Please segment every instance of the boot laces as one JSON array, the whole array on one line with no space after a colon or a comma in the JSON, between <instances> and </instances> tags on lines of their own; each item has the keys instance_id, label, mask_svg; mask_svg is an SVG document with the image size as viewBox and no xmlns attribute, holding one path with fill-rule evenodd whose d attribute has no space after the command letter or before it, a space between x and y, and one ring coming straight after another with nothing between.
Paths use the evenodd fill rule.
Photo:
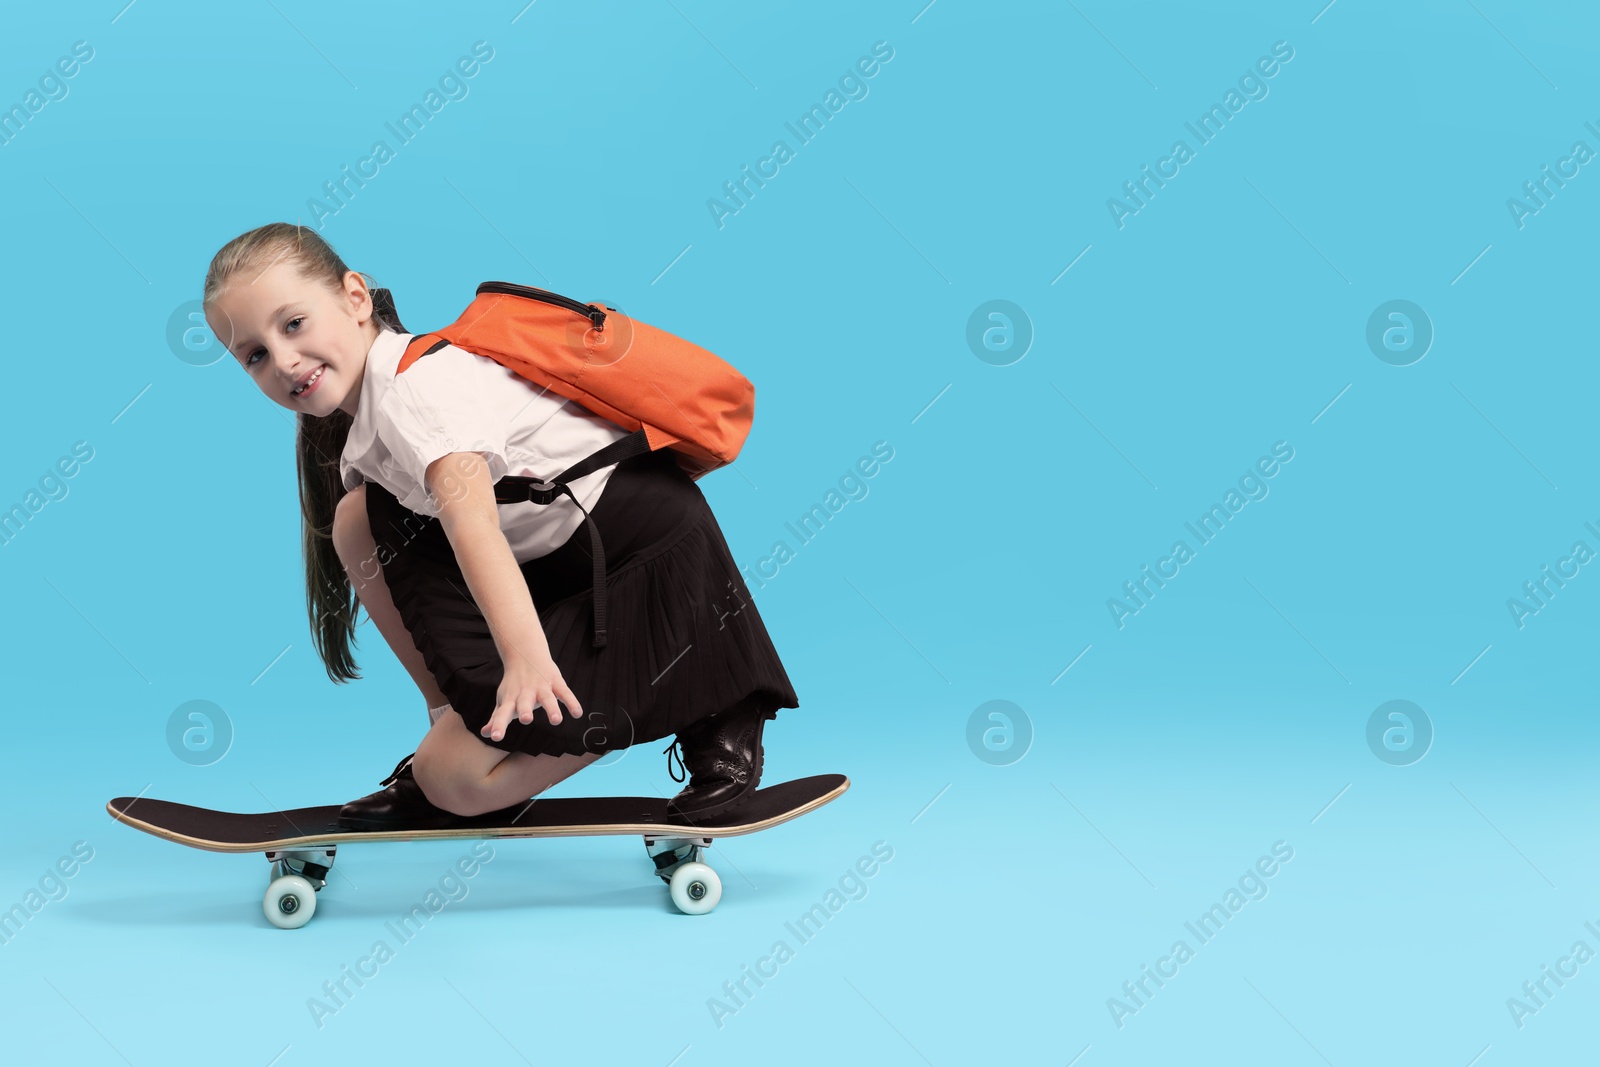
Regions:
<instances>
[{"instance_id":1,"label":"boot laces","mask_svg":"<svg viewBox=\"0 0 1600 1067\"><path fill-rule=\"evenodd\" d=\"M391 774L380 782L380 786L388 786L398 778L413 758L415 753L407 755L400 760Z\"/></svg>"},{"instance_id":2,"label":"boot laces","mask_svg":"<svg viewBox=\"0 0 1600 1067\"><path fill-rule=\"evenodd\" d=\"M682 783L686 780L687 770L683 762L679 739L675 737L672 743L662 751L668 755L668 770L674 781ZM677 765L677 770L673 765L675 761Z\"/></svg>"}]
</instances>

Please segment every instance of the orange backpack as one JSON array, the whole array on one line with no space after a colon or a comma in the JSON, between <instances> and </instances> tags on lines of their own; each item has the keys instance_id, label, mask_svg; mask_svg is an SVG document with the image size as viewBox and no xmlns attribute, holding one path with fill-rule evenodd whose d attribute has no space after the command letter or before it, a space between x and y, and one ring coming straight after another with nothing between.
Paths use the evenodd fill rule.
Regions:
<instances>
[{"instance_id":1,"label":"orange backpack","mask_svg":"<svg viewBox=\"0 0 1600 1067\"><path fill-rule=\"evenodd\" d=\"M547 483L525 476L505 476L493 486L497 503L528 501L547 505L564 492L578 506L589 529L594 566L593 597L596 648L605 646L604 554L598 530L567 484L571 481L640 453L667 448L692 480L735 460L753 422L754 386L732 366L704 348L598 303L584 303L540 289L492 280L477 286L475 299L450 326L412 337L396 369L402 373L419 358L448 345L494 359L531 383L574 402L631 432L578 462ZM373 289L374 305L398 325L392 297L386 289Z\"/></svg>"}]
</instances>

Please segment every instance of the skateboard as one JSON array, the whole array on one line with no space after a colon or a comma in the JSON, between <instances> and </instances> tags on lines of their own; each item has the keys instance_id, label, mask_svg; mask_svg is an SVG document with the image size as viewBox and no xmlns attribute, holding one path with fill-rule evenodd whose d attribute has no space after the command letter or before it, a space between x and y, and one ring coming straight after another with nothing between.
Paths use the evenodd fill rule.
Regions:
<instances>
[{"instance_id":1,"label":"skateboard","mask_svg":"<svg viewBox=\"0 0 1600 1067\"><path fill-rule=\"evenodd\" d=\"M273 867L262 907L268 921L282 929L303 927L315 913L316 893L324 888L339 845L351 842L617 835L641 835L658 876L667 884L674 905L687 915L711 912L721 898L721 881L702 856L715 838L748 834L787 822L840 797L850 785L847 776L827 773L761 787L727 816L700 820L666 815L667 799L638 797L535 798L510 822L487 823L464 817L461 825L442 829L396 828L380 830L354 830L338 826L339 804L251 814L226 812L150 798L118 797L106 803L112 817L144 832L194 848L220 852L263 852Z\"/></svg>"}]
</instances>

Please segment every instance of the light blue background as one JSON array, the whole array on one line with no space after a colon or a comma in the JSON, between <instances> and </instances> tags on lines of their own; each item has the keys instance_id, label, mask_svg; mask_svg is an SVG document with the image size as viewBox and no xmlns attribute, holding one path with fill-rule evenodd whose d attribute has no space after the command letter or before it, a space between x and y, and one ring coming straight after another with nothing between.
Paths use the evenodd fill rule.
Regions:
<instances>
[{"instance_id":1,"label":"light blue background","mask_svg":"<svg viewBox=\"0 0 1600 1067\"><path fill-rule=\"evenodd\" d=\"M8 254L0 262L8 346L0 505L18 503L78 440L95 455L0 553L8 702L0 908L16 903L79 840L94 856L0 951L8 1056L26 1064L410 1062L541 1063L1027 1063L1536 1064L1592 1054L1600 965L1591 961L1519 1029L1506 1002L1600 923L1593 844L1597 578L1585 567L1519 629L1506 603L1600 522L1592 443L1594 252L1600 181L1586 166L1519 228L1506 203L1600 124L1594 13L1577 3L1531 9L1499 0L1206 5L554 3L216 6L114 2L8 10L0 46L0 103L10 106L81 39L95 55L0 153ZM802 700L767 728L766 781L841 770L854 782L844 799L789 826L716 846L726 896L710 917L677 915L632 838L501 843L469 888L319 1029L306 1005L454 864L470 842L347 847L309 927L282 933L261 918L262 859L189 851L114 824L104 801L136 793L240 811L336 802L370 791L425 728L422 701L369 623L361 631L362 682L332 686L312 650L305 616L290 422L226 361L197 368L169 347L166 327L224 241L266 221L313 221L308 203L481 39L495 57L321 229L349 263L392 289L410 329L448 323L489 278L605 301L717 351L757 383L759 415L739 463L701 482L740 564L750 567L879 440L895 457L755 596ZM1294 460L1121 629L1106 604L1281 440ZM1295 858L1120 1029L1106 1005L1279 840ZM880 40L894 58L721 229L706 205ZM880 840L895 856L720 1029L706 1006ZM1108 204L1281 41L1295 51L1251 102L1120 229ZM201 768L175 758L164 734L173 708L198 698L221 705L235 732L225 757ZM1396 298L1424 308L1436 335L1424 359L1394 367L1366 345L1368 317ZM1421 761L1396 767L1367 748L1367 717L1395 698L1421 706L1435 734ZM997 298L1020 305L1035 336L1024 358L996 367L967 346L968 317ZM990 699L1018 704L1034 735L1021 760L995 767L968 748L967 720ZM674 792L655 745L562 784L561 794Z\"/></svg>"}]
</instances>

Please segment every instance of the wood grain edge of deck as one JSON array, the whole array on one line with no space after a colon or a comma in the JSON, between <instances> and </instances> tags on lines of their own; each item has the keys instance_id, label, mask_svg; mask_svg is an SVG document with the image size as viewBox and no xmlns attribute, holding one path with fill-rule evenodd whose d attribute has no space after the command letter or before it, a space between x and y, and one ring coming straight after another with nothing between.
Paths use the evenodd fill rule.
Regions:
<instances>
[{"instance_id":1,"label":"wood grain edge of deck","mask_svg":"<svg viewBox=\"0 0 1600 1067\"><path fill-rule=\"evenodd\" d=\"M501 828L494 827L401 831L352 831L345 833L282 838L267 842L224 844L177 833L120 812L107 802L107 812L116 820L156 837L202 850L225 853L249 853L280 849L302 848L373 841L402 841L436 839L479 839L649 835L693 837L697 829L712 838L742 836L791 821L836 799L849 789L850 781L846 776L837 787L801 807L755 823L721 827L712 826L700 828L673 824L619 824L563 827L559 829Z\"/></svg>"}]
</instances>

